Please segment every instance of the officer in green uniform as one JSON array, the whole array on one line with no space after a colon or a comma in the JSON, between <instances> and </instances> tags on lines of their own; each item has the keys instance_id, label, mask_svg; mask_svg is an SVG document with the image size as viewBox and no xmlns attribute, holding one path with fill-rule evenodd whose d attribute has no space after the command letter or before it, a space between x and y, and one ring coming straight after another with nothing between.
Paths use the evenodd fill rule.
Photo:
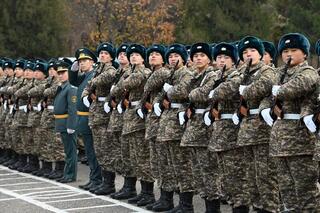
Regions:
<instances>
[{"instance_id":1,"label":"officer in green uniform","mask_svg":"<svg viewBox=\"0 0 320 213\"><path fill-rule=\"evenodd\" d=\"M77 171L77 154L76 139L76 135L75 131L77 123L77 88L71 85L68 81L68 69L71 65L68 60L63 59L56 62L56 67L61 84L57 89L56 96L54 102L55 131L60 133L61 139L64 145L65 161L64 176L60 179L57 180L62 183L67 183L71 182L76 181Z\"/></svg>"},{"instance_id":2,"label":"officer in green uniform","mask_svg":"<svg viewBox=\"0 0 320 213\"><path fill-rule=\"evenodd\" d=\"M89 81L94 77L95 73L93 68L93 64L97 62L97 58L93 52L86 48L79 48L75 54L76 60L71 67L69 74L69 80L72 85L78 87L77 96L77 134L81 136L84 142L86 155L87 157L90 170L89 180L88 183L78 186L83 189L89 190L94 188L101 184L102 180L101 169L96 157L93 140L92 132L88 124L89 108L85 106L81 99L82 92L86 87Z\"/></svg>"}]
</instances>

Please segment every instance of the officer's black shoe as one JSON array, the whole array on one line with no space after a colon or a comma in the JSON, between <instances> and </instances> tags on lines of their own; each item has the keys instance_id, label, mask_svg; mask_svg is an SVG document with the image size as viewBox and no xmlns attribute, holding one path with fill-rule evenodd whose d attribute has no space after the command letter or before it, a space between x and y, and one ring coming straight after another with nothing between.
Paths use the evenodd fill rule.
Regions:
<instances>
[{"instance_id":1,"label":"officer's black shoe","mask_svg":"<svg viewBox=\"0 0 320 213\"><path fill-rule=\"evenodd\" d=\"M101 187L103 183L99 183L101 184L94 184L87 190L92 193L93 193Z\"/></svg>"},{"instance_id":2,"label":"officer's black shoe","mask_svg":"<svg viewBox=\"0 0 320 213\"><path fill-rule=\"evenodd\" d=\"M221 213L220 208L220 203L221 201L219 199L215 200L208 201L210 200L205 199L206 209L205 213Z\"/></svg>"},{"instance_id":3,"label":"officer's black shoe","mask_svg":"<svg viewBox=\"0 0 320 213\"><path fill-rule=\"evenodd\" d=\"M79 185L79 188L86 190L87 190L91 187L92 183L90 180L88 183L87 181L87 183L83 185Z\"/></svg>"},{"instance_id":4,"label":"officer's black shoe","mask_svg":"<svg viewBox=\"0 0 320 213\"><path fill-rule=\"evenodd\" d=\"M249 207L247 206L242 205L238 207L232 209L232 213L249 213Z\"/></svg>"},{"instance_id":5,"label":"officer's black shoe","mask_svg":"<svg viewBox=\"0 0 320 213\"><path fill-rule=\"evenodd\" d=\"M149 182L143 181L145 186L145 192L142 197L138 202L137 200L137 206L145 206L149 204L155 203L155 197L153 192L153 188L154 184L153 182Z\"/></svg>"},{"instance_id":6,"label":"officer's black shoe","mask_svg":"<svg viewBox=\"0 0 320 213\"><path fill-rule=\"evenodd\" d=\"M114 195L113 198L119 200L129 199L134 197L137 196L136 189L136 182L137 178L135 177L125 177L125 182L124 186L125 186L122 191Z\"/></svg>"},{"instance_id":7,"label":"officer's black shoe","mask_svg":"<svg viewBox=\"0 0 320 213\"><path fill-rule=\"evenodd\" d=\"M174 208L173 197L174 192L172 190L171 192L165 191L161 189L161 194L160 198L156 203L158 204L154 204L152 209L151 210L155 212L169 211L170 210Z\"/></svg>"},{"instance_id":8,"label":"officer's black shoe","mask_svg":"<svg viewBox=\"0 0 320 213\"><path fill-rule=\"evenodd\" d=\"M62 178L61 180L60 178L58 182L63 183L69 183L74 182L77 180L70 178Z\"/></svg>"}]
</instances>

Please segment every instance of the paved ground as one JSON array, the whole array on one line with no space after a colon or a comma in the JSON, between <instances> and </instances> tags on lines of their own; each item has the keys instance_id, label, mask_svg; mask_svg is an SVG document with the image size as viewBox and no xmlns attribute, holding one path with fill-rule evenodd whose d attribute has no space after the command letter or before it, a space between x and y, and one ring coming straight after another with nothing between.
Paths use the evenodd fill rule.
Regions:
<instances>
[{"instance_id":1,"label":"paved ground","mask_svg":"<svg viewBox=\"0 0 320 213\"><path fill-rule=\"evenodd\" d=\"M94 213L106 212L115 213L150 212L144 209L134 206L127 203L114 200L107 196L98 196L94 195L89 192L79 189L77 186L86 182L88 177L88 167L83 165L79 164L78 181L67 185L55 182L50 180L11 170L4 166L0 166L0 212L19 213L39 213L54 212L59 213L72 212L83 213L87 212ZM194 197L195 212L205 212L203 201L197 196ZM122 185L123 181L121 177L117 177L116 182L116 188L119 189ZM231 212L230 208L226 206L222 206L222 213ZM159 190L155 189L156 195L159 198ZM138 191L140 191L140 184L137 184ZM175 195L175 203L177 203L178 199Z\"/></svg>"}]
</instances>

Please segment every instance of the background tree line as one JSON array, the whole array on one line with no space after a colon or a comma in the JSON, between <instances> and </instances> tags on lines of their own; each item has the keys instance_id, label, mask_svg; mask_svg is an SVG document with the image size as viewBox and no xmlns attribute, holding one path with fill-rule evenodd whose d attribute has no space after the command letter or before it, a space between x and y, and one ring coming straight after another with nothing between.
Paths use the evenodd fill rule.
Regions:
<instances>
[{"instance_id":1,"label":"background tree line","mask_svg":"<svg viewBox=\"0 0 320 213\"><path fill-rule=\"evenodd\" d=\"M320 0L301 1L297 0L244 0L240 1L232 0L199 0L195 1L179 0L74 0L2 0L0 22L0 50L1 56L18 57L41 57L45 58L72 55L77 47L85 46L94 49L99 42L107 41L117 45L123 42L138 42L147 46L153 43L169 44L175 42L190 44L201 41L205 41L211 43L223 41L236 41L247 35L254 35L266 40L277 42L281 35L290 32L302 32L310 39L312 46L320 36Z\"/></svg>"}]
</instances>

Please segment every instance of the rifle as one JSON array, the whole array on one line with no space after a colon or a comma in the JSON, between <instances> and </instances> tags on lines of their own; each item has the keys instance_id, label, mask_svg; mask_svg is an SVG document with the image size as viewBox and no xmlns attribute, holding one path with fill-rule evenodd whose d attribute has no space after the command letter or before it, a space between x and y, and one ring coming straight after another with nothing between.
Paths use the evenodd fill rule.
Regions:
<instances>
[{"instance_id":1,"label":"rifle","mask_svg":"<svg viewBox=\"0 0 320 213\"><path fill-rule=\"evenodd\" d=\"M28 114L31 110L32 111L31 99L33 98L29 97L28 98L27 108L27 112ZM34 85L35 77L34 79L33 77L31 87L31 89Z\"/></svg>"},{"instance_id":2,"label":"rifle","mask_svg":"<svg viewBox=\"0 0 320 213\"><path fill-rule=\"evenodd\" d=\"M124 95L121 101L121 107L124 112L125 110L130 108L131 106L131 104L129 100L129 94L130 94L128 90L125 90ZM135 71L136 65L135 63L132 67L132 74Z\"/></svg>"},{"instance_id":3,"label":"rifle","mask_svg":"<svg viewBox=\"0 0 320 213\"><path fill-rule=\"evenodd\" d=\"M4 94L0 94L0 107L3 103L4 105L4 99L5 101ZM4 86L6 84L9 77L7 74L5 79L0 86L0 88Z\"/></svg>"},{"instance_id":4,"label":"rifle","mask_svg":"<svg viewBox=\"0 0 320 213\"><path fill-rule=\"evenodd\" d=\"M19 107L19 99L21 98L17 98L14 103L13 105L12 114L12 118L14 118L14 116ZM22 87L25 81L25 78L24 78L21 84Z\"/></svg>"},{"instance_id":5,"label":"rifle","mask_svg":"<svg viewBox=\"0 0 320 213\"><path fill-rule=\"evenodd\" d=\"M275 121L277 118L282 119L284 115L283 108L281 101L275 97L273 97L273 105L271 111L271 116ZM280 85L283 84L285 77L287 73L287 71L290 65L292 58L290 57L286 63L284 68L283 73L281 76L280 81Z\"/></svg>"},{"instance_id":6,"label":"rifle","mask_svg":"<svg viewBox=\"0 0 320 213\"><path fill-rule=\"evenodd\" d=\"M246 101L242 95L240 95L240 102L239 106L240 104L238 111L238 116L240 121L245 117L249 116L248 115L248 111L249 109ZM250 58L248 62L248 64L244 73L244 76L243 83L246 83L250 75L250 68L252 64L252 58Z\"/></svg>"},{"instance_id":7,"label":"rifle","mask_svg":"<svg viewBox=\"0 0 320 213\"><path fill-rule=\"evenodd\" d=\"M90 85L89 89L88 90L88 99L91 104L96 98L96 85ZM100 72L96 71L92 79L93 79L99 76L102 72L103 71L106 64L104 63L103 62L102 69L101 67ZM92 96L93 94L95 98L90 97Z\"/></svg>"},{"instance_id":8,"label":"rifle","mask_svg":"<svg viewBox=\"0 0 320 213\"><path fill-rule=\"evenodd\" d=\"M48 97L45 97L40 101L41 105L41 111L44 111L45 108L47 108L47 101ZM45 85L45 89L49 88L51 87L54 80L54 76L50 76L47 84Z\"/></svg>"},{"instance_id":9,"label":"rifle","mask_svg":"<svg viewBox=\"0 0 320 213\"><path fill-rule=\"evenodd\" d=\"M169 109L171 105L170 101L167 95L167 93L165 93L163 100L161 102L162 104L160 105L161 107L162 112L164 109ZM174 79L172 79L175 73L175 72L177 69L179 62L179 60L178 60L175 65L173 69L169 78L170 84L172 84L172 80Z\"/></svg>"},{"instance_id":10,"label":"rifle","mask_svg":"<svg viewBox=\"0 0 320 213\"><path fill-rule=\"evenodd\" d=\"M145 93L141 100L142 101L142 105L141 109L144 115L148 114L148 113L152 112L153 104L152 106L151 99L151 92L146 92L148 93ZM155 69L155 67L152 67L152 73L154 73Z\"/></svg>"},{"instance_id":11,"label":"rifle","mask_svg":"<svg viewBox=\"0 0 320 213\"><path fill-rule=\"evenodd\" d=\"M219 102L218 100L216 101L211 104L210 111L210 120L212 121L219 120L221 118L221 114L218 108L218 104ZM220 84L224 82L224 74L226 70L226 66L225 64L222 70L220 79L216 82L213 88L213 90L219 86Z\"/></svg>"},{"instance_id":12,"label":"rifle","mask_svg":"<svg viewBox=\"0 0 320 213\"><path fill-rule=\"evenodd\" d=\"M118 83L125 72L125 70L123 69L121 69L120 72L117 72L115 78L113 85L116 85ZM116 98L113 95L111 98L110 96L109 105L111 106L111 110L115 110L117 106Z\"/></svg>"}]
</instances>

